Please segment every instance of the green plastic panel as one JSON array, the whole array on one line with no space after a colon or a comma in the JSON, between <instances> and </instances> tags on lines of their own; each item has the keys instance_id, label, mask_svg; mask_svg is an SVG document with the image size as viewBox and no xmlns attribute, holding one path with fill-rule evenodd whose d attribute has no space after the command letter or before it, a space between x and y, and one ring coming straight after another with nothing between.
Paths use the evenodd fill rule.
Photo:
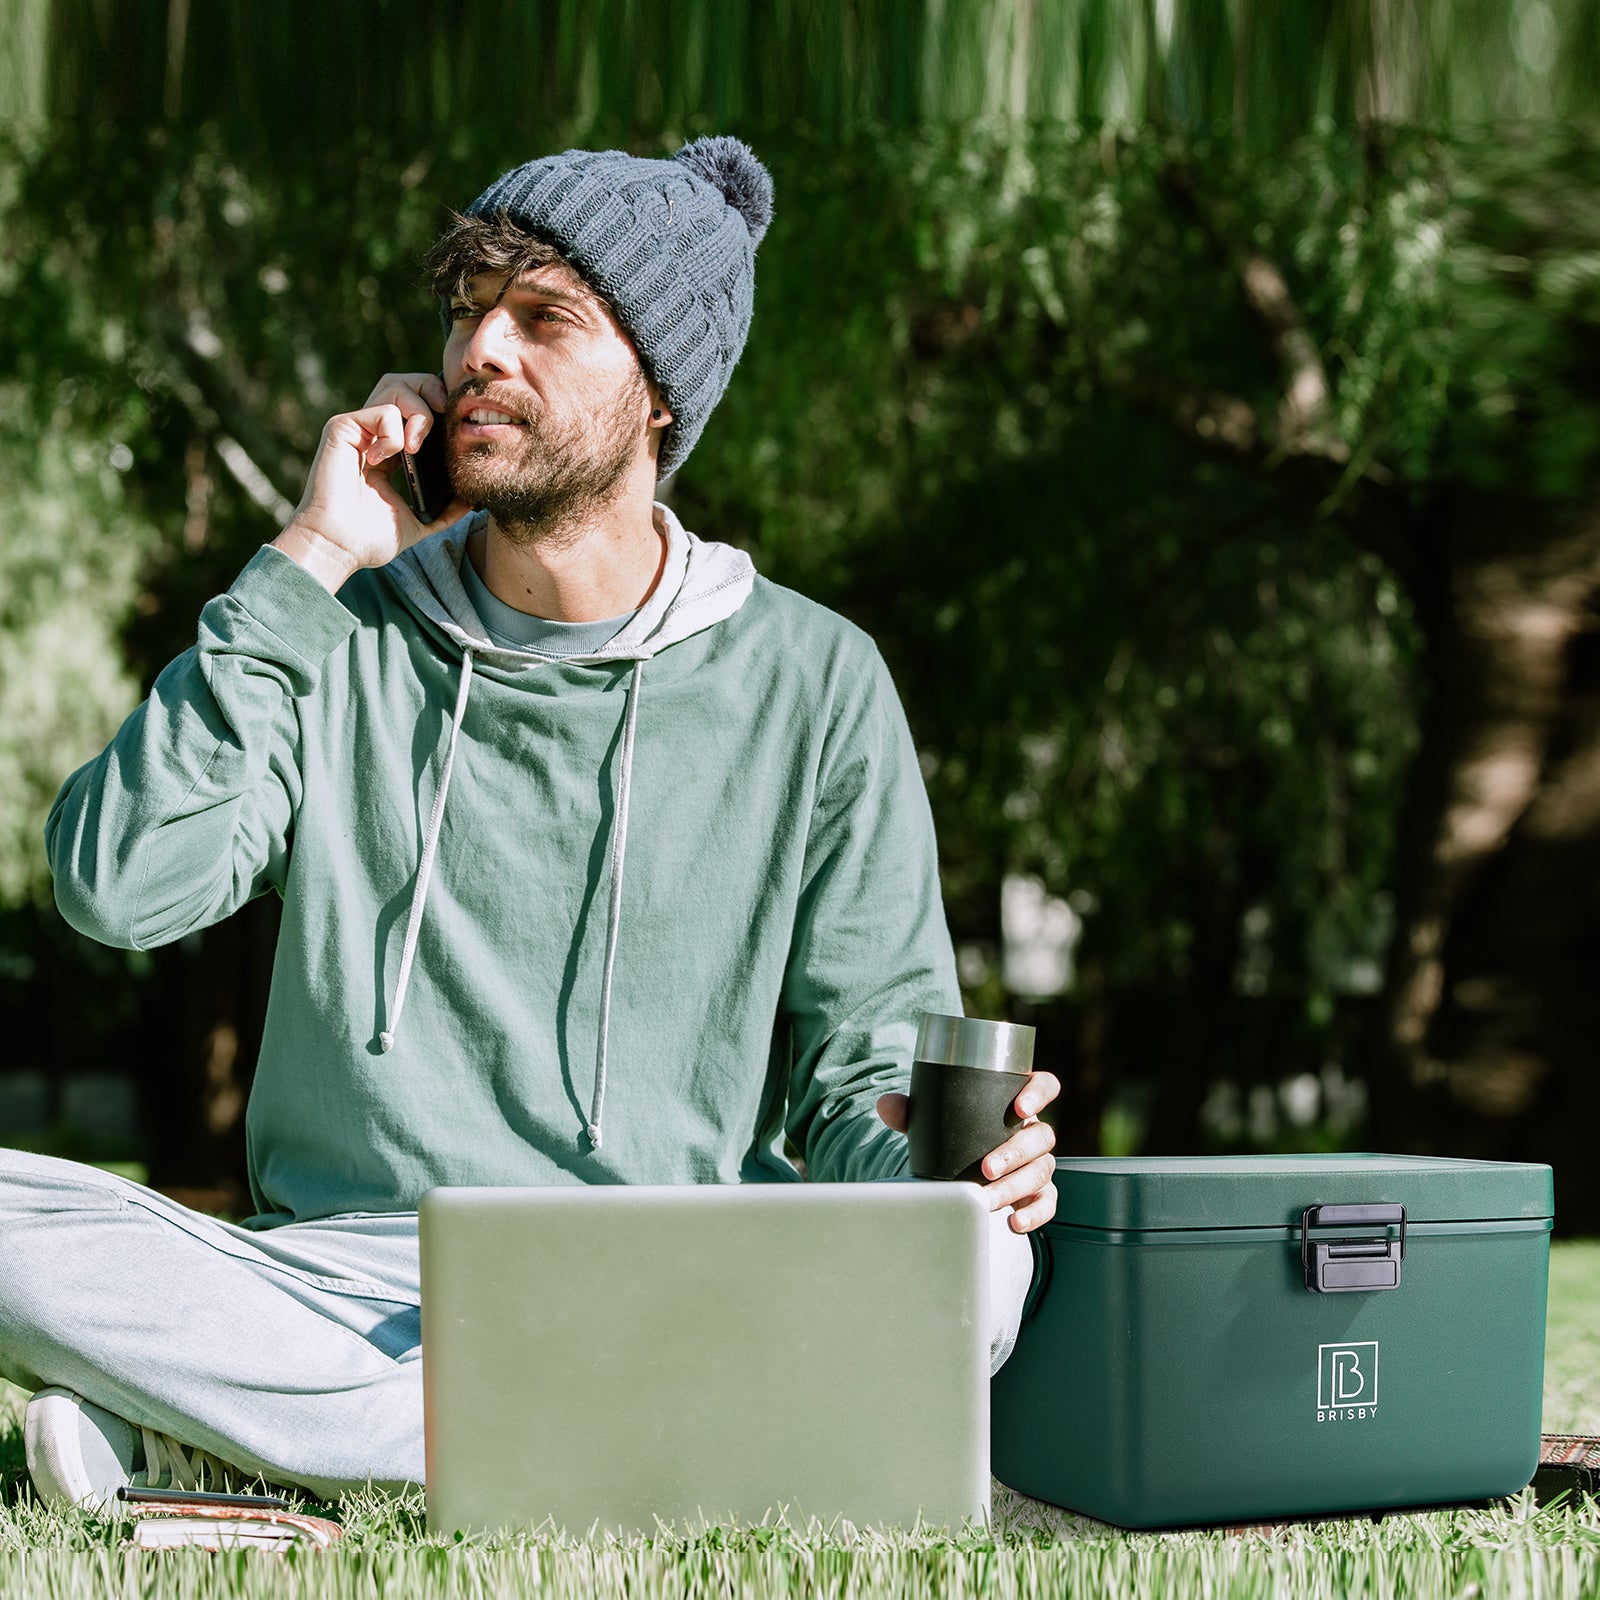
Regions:
<instances>
[{"instance_id":1,"label":"green plastic panel","mask_svg":"<svg viewBox=\"0 0 1600 1600\"><path fill-rule=\"evenodd\" d=\"M1552 1170L1545 1165L1358 1153L1273 1156L1064 1158L1056 1160L1057 1222L1119 1230L1297 1226L1307 1206L1348 1203L1400 1203L1406 1207L1408 1220L1420 1222L1551 1217L1553 1210Z\"/></svg>"}]
</instances>

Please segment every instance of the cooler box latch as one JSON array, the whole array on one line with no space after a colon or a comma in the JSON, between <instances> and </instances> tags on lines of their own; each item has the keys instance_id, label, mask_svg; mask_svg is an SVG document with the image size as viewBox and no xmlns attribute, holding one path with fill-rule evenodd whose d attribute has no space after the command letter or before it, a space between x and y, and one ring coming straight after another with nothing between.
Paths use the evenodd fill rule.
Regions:
<instances>
[{"instance_id":1,"label":"cooler box latch","mask_svg":"<svg viewBox=\"0 0 1600 1600\"><path fill-rule=\"evenodd\" d=\"M1364 1292L1398 1288L1406 1244L1406 1213L1403 1204L1330 1204L1305 1208L1301 1222L1301 1256L1307 1290L1317 1293ZM1313 1242L1309 1236L1311 1228L1358 1228L1399 1224L1399 1240L1388 1239L1386 1231L1378 1237Z\"/></svg>"}]
</instances>

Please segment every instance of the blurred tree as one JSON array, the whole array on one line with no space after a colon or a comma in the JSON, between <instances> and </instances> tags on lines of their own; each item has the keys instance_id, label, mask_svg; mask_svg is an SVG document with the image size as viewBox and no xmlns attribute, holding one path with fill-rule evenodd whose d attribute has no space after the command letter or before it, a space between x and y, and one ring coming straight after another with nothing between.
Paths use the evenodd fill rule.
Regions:
<instances>
[{"instance_id":1,"label":"blurred tree","mask_svg":"<svg viewBox=\"0 0 1600 1600\"><path fill-rule=\"evenodd\" d=\"M945 837L948 898L959 930L996 943L994 887L1004 871L1026 870L1090 903L1073 1025L1080 1138L1109 1082L1144 1082L1150 1148L1192 1146L1217 1081L1272 1082L1338 1055L1374 1094L1372 1127L1387 1144L1559 1158L1565 1206L1582 1207L1582 1131L1600 1106L1585 1060L1595 900L1591 673L1581 647L1600 578L1596 517L1595 140L1570 129L1452 140L1377 128L1303 139L1267 163L1223 141L964 134L926 147L910 184L862 209L922 243L922 269L892 286L877 365L881 425L856 446L822 414L861 417L838 346L802 430L813 457L878 492L829 547L808 523L802 582L852 604L903 664ZM806 407L798 359L778 392L737 414L748 439L717 475L732 513L785 458L764 419ZM1376 1015L1340 1048L1335 1003L1372 983L1387 904L1396 930ZM867 297L858 282L839 295L837 329Z\"/></svg>"},{"instance_id":2,"label":"blurred tree","mask_svg":"<svg viewBox=\"0 0 1600 1600\"><path fill-rule=\"evenodd\" d=\"M288 513L324 416L363 398L376 374L430 362L438 334L413 266L448 204L535 149L613 142L656 153L707 127L746 133L775 169L779 208L761 257L760 312L730 397L673 491L691 526L748 544L764 571L854 615L882 641L905 694L940 824L949 909L973 1008L1035 1017L1069 1085L1064 1144L1096 1146L1108 1107L1151 1149L1342 1137L1334 1091L1350 1078L1371 1090L1370 1138L1391 1146L1540 1154L1577 1173L1581 1110L1599 1109L1582 1049L1596 877L1594 593L1596 154L1591 136L1548 124L1594 105L1596 0L1324 5L770 0L760 18L736 0L436 12L414 4L283 9L107 6L30 3L10 37L16 109L35 119L6 159L0 293L13 337L0 362L19 503L47 507L0 528L0 565L37 574L0 623L5 895L40 896L42 806L193 629L195 613ZM261 901L229 925L94 979L106 1017L144 1067L158 1178L210 1182L233 1171L275 920ZM1071 900L1084 924L1072 991L1037 1005L1007 992L1000 963L1000 883L1018 873ZM45 911L17 910L4 929L19 1007L34 995L19 940L76 963L71 939ZM1284 1079L1308 1082L1326 1114L1284 1124ZM33 1005L31 1040L56 1024Z\"/></svg>"}]
</instances>

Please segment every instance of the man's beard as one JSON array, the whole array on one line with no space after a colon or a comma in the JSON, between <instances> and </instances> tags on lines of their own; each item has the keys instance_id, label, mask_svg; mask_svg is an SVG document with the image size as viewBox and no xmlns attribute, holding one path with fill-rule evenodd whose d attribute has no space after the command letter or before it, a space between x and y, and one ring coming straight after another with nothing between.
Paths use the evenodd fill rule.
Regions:
<instances>
[{"instance_id":1,"label":"man's beard","mask_svg":"<svg viewBox=\"0 0 1600 1600\"><path fill-rule=\"evenodd\" d=\"M640 408L649 400L642 374L636 370L607 404L594 411L556 423L545 413L530 419L520 407L514 414L523 419L524 437L512 444L462 444L458 434L461 411L477 395L488 393L487 404L495 404L492 384L466 385L450 397L448 455L450 476L457 495L471 505L489 511L500 531L515 544L536 543L581 520L586 512L612 501L637 452Z\"/></svg>"}]
</instances>

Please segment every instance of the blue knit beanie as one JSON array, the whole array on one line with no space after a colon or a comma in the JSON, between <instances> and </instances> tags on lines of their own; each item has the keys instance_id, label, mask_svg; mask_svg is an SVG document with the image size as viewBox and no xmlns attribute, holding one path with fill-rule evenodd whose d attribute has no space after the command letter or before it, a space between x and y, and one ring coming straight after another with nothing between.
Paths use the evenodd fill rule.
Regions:
<instances>
[{"instance_id":1,"label":"blue knit beanie","mask_svg":"<svg viewBox=\"0 0 1600 1600\"><path fill-rule=\"evenodd\" d=\"M560 251L609 302L674 416L660 450L658 471L664 478L685 460L725 388L746 340L752 312L754 252L772 216L771 176L749 148L734 137L697 138L667 160L637 158L623 151L570 151L528 162L497 179L467 209L466 215L486 217L501 211Z\"/></svg>"}]
</instances>

